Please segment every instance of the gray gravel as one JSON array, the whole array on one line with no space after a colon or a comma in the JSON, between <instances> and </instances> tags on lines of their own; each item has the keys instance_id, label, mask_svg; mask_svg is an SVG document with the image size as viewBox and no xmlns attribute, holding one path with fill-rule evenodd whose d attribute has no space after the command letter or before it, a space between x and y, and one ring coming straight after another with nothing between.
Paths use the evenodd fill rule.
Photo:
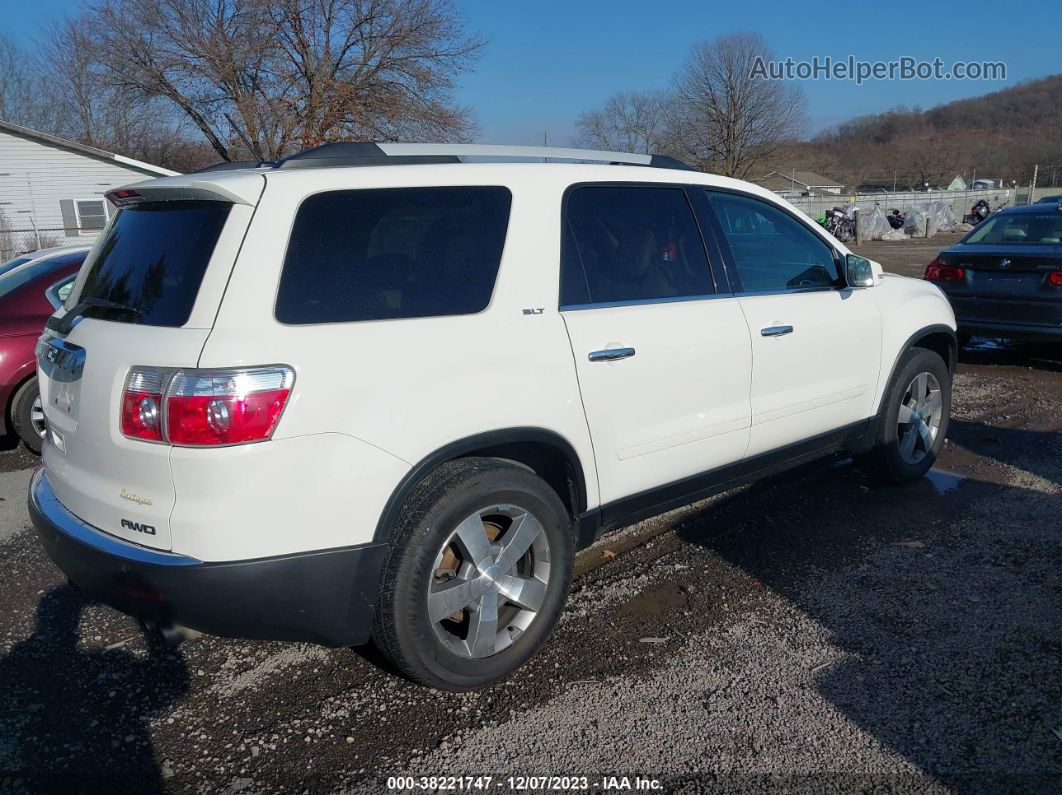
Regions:
<instances>
[{"instance_id":1,"label":"gray gravel","mask_svg":"<svg viewBox=\"0 0 1062 795\"><path fill-rule=\"evenodd\" d=\"M855 569L813 577L794 593L766 599L762 608L709 631L669 639L667 660L645 677L618 676L573 684L546 703L523 712L497 726L460 733L413 765L421 773L445 769L470 772L496 769L499 759L520 760L531 772L602 771L651 771L668 780L695 774L887 774L915 787L936 783L936 769L956 779L1062 774L1060 742L1053 730L1062 724L1062 682L1059 658L1062 623L1058 569L1062 556L1060 528L1039 521L1062 506L1062 438L1047 438L1037 474L1017 466L1005 466L1006 490L975 501L971 513L943 526L912 515L907 539L884 546L871 544Z\"/></svg>"},{"instance_id":2,"label":"gray gravel","mask_svg":"<svg viewBox=\"0 0 1062 795\"><path fill-rule=\"evenodd\" d=\"M29 482L33 471L29 469L11 471L0 476L0 541L1 541L22 530L28 522L28 516L26 510L26 500Z\"/></svg>"},{"instance_id":3,"label":"gray gravel","mask_svg":"<svg viewBox=\"0 0 1062 795\"><path fill-rule=\"evenodd\" d=\"M459 697L418 687L396 677L373 651L327 650L315 646L199 638L171 654L147 644L131 619L81 599L46 558L26 524L24 492L35 460L20 451L0 452L0 762L0 792L17 779L45 788L217 792L382 791L393 774L607 774L656 777L670 791L1062 791L1062 396L1062 360L1048 351L985 345L966 353L956 382L955 419L935 477L902 488L871 489L846 461L825 461L615 533L580 555L569 610L542 652L507 682Z\"/></svg>"}]
</instances>

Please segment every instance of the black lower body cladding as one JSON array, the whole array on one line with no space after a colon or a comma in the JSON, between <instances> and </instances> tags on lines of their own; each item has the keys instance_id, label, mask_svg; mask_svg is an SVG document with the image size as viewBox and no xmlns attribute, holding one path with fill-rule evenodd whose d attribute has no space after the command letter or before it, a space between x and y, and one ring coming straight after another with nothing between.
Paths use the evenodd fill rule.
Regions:
<instances>
[{"instance_id":1,"label":"black lower body cladding","mask_svg":"<svg viewBox=\"0 0 1062 795\"><path fill-rule=\"evenodd\" d=\"M29 504L30 517L46 551L75 587L129 615L150 620L170 622L222 637L313 642L334 647L358 645L368 641L373 617L373 609L387 545L375 544L245 561L208 563L131 544L97 530L79 520L58 502L43 471L39 469L30 487Z\"/></svg>"}]
</instances>

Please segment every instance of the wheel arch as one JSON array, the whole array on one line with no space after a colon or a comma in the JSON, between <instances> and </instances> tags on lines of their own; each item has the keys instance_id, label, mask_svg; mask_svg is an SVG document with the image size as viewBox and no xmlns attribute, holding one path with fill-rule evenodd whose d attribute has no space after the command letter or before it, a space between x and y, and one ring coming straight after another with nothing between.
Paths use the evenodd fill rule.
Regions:
<instances>
[{"instance_id":1,"label":"wheel arch","mask_svg":"<svg viewBox=\"0 0 1062 795\"><path fill-rule=\"evenodd\" d=\"M877 398L876 411L880 411L882 402L899 364L900 359L908 350L918 347L928 349L940 355L948 369L949 373L954 373L957 363L958 344L956 331L946 324L933 324L921 328L910 335L904 343L897 350L893 358L887 378L881 382L880 393Z\"/></svg>"},{"instance_id":2,"label":"wheel arch","mask_svg":"<svg viewBox=\"0 0 1062 795\"><path fill-rule=\"evenodd\" d=\"M377 542L388 542L398 510L410 492L428 473L441 464L460 458L479 456L508 461L531 470L541 477L555 490L575 522L587 509L586 474L579 456L569 441L554 431L536 427L517 427L489 431L453 441L427 455L407 472L389 497L378 521L373 540Z\"/></svg>"}]
</instances>

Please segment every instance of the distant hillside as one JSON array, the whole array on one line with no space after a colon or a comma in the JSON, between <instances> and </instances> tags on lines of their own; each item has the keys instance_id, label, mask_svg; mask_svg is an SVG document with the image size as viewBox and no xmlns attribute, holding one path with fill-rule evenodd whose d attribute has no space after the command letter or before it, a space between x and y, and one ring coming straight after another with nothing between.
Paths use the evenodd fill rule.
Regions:
<instances>
[{"instance_id":1,"label":"distant hillside","mask_svg":"<svg viewBox=\"0 0 1062 795\"><path fill-rule=\"evenodd\" d=\"M1062 184L1062 74L1054 75L974 98L959 100L927 110L898 107L880 114L857 117L820 133L813 141L788 145L777 167L810 169L850 186L870 181L890 186L894 178L899 188L916 188L928 181L931 185L946 184L958 173L969 180L976 170L977 176L1016 180L1020 185L1029 183L1035 163L1040 165L1038 185Z\"/></svg>"}]
</instances>

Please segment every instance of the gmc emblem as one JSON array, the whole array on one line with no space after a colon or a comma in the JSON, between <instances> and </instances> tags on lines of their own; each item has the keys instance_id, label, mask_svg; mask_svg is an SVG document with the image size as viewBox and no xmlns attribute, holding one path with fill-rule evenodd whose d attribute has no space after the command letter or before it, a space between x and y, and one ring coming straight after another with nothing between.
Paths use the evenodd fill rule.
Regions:
<instances>
[{"instance_id":1,"label":"gmc emblem","mask_svg":"<svg viewBox=\"0 0 1062 795\"><path fill-rule=\"evenodd\" d=\"M121 519L121 527L149 535L156 535L156 528L152 525L136 522L126 519Z\"/></svg>"}]
</instances>

